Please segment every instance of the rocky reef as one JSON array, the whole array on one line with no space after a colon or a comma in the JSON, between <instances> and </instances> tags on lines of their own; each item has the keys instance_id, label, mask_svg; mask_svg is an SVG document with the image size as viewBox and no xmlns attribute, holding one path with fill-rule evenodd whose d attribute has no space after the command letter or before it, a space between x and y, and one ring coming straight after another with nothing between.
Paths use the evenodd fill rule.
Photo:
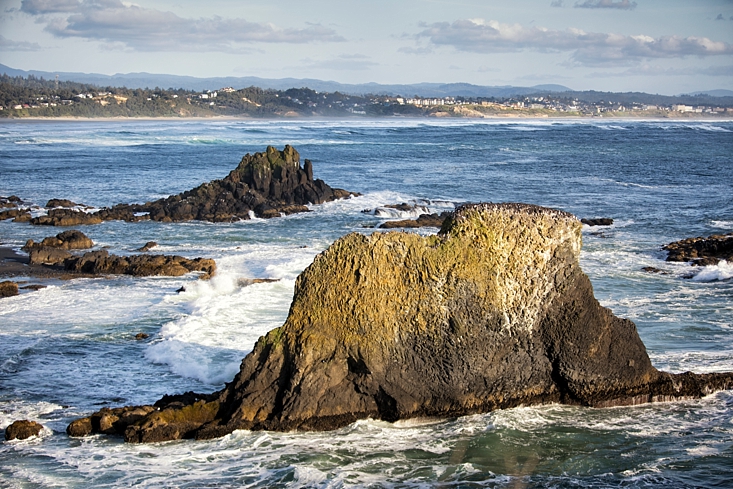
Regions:
<instances>
[{"instance_id":1,"label":"rocky reef","mask_svg":"<svg viewBox=\"0 0 733 489\"><path fill-rule=\"evenodd\" d=\"M70 424L68 434L79 436L94 432L121 433L127 442L151 442L183 438L207 439L222 436L237 429L268 430L330 430L367 417L391 421L419 417L450 417L524 405L555 402L587 406L617 406L704 396L717 390L733 388L733 374L668 374L653 368L633 322L615 316L595 300L590 282L579 266L581 223L566 212L523 204L474 204L463 206L444 222L439 235L425 237L401 232L348 234L323 252L297 279L293 301L285 324L260 338L241 364L240 372L223 390L207 395L191 393L163 398L154 406L140 406L96 413ZM111 415L104 431L100 428L102 415Z\"/></svg>"},{"instance_id":2,"label":"rocky reef","mask_svg":"<svg viewBox=\"0 0 733 489\"><path fill-rule=\"evenodd\" d=\"M723 260L733 263L733 233L721 235L712 235L706 238L700 237L688 238L665 245L662 249L668 251L668 255L666 261L675 262L689 262L693 265L699 266L714 265Z\"/></svg>"},{"instance_id":3,"label":"rocky reef","mask_svg":"<svg viewBox=\"0 0 733 489\"><path fill-rule=\"evenodd\" d=\"M307 158L301 168L299 152L287 144L281 152L270 145L265 152L245 155L237 167L224 179L212 181L176 195L143 204L120 204L91 213L63 206L50 209L46 215L30 219L31 224L40 225L69 226L97 224L109 220L122 220L130 222L150 219L163 222L177 222L193 220L225 222L249 219L252 215L262 218L268 218L308 211L307 204L318 204L355 195L345 190L330 187L322 180L313 178L313 164ZM57 200L53 203L74 204L68 201Z\"/></svg>"}]
</instances>

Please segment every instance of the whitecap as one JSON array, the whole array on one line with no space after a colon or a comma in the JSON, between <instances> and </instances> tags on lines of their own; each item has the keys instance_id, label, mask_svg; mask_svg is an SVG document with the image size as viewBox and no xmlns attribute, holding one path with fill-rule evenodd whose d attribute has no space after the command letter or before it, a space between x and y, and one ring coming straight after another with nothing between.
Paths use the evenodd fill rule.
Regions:
<instances>
[{"instance_id":1,"label":"whitecap","mask_svg":"<svg viewBox=\"0 0 733 489\"><path fill-rule=\"evenodd\" d=\"M702 267L699 272L692 277L692 281L697 282L711 282L727 280L733 278L733 265L724 260L723 260L716 264Z\"/></svg>"}]
</instances>

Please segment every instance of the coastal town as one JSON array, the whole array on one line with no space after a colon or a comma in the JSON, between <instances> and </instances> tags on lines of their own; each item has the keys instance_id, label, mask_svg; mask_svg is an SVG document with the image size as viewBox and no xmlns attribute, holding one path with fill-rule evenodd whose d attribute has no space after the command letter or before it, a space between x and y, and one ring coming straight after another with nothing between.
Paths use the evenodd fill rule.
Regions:
<instances>
[{"instance_id":1,"label":"coastal town","mask_svg":"<svg viewBox=\"0 0 733 489\"><path fill-rule=\"evenodd\" d=\"M663 96L640 93L582 92L552 92L502 98L488 97L429 97L376 94L359 95L336 92L321 92L307 88L294 88L286 90L223 87L211 90L197 91L178 89L132 89L117 87L99 87L91 85L3 75L0 79L0 118L51 117L212 117L219 116L265 118L322 117L453 117L457 118L528 117L584 117L723 118L733 116L733 97L691 96Z\"/></svg>"}]
</instances>

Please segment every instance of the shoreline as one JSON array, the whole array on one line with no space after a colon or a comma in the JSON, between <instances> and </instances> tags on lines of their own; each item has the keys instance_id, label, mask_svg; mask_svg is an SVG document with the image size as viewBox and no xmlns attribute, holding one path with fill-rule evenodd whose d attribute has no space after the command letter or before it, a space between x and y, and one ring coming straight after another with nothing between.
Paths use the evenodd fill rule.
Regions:
<instances>
[{"instance_id":1,"label":"shoreline","mask_svg":"<svg viewBox=\"0 0 733 489\"><path fill-rule=\"evenodd\" d=\"M291 122L314 121L383 121L410 120L429 121L433 120L450 121L470 121L474 122L485 120L495 121L502 120L553 120L580 120L584 121L591 120L637 121L702 122L733 122L733 117L703 116L672 117L650 116L591 116L571 115L563 116L506 114L508 115L490 115L483 117L439 117L433 116L411 117L396 116L388 117L270 117L256 118L248 116L232 116L172 117L166 116L156 117L19 117L0 118L0 124L5 123L17 124L27 122L163 122L210 121L214 122L269 121Z\"/></svg>"}]
</instances>

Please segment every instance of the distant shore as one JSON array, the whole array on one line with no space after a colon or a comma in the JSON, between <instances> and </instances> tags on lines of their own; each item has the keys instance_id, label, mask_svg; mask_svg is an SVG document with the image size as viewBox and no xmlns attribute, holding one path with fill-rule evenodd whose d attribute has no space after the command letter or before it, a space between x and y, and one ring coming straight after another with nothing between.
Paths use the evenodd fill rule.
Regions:
<instances>
[{"instance_id":1,"label":"distant shore","mask_svg":"<svg viewBox=\"0 0 733 489\"><path fill-rule=\"evenodd\" d=\"M139 121L143 122L168 121L305 121L332 120L336 121L385 120L444 120L459 121L502 120L607 120L652 121L706 121L729 122L733 121L733 116L717 116L691 115L671 117L664 116L636 115L612 115L594 116L572 115L533 115L511 114L509 115L489 115L482 117L441 117L431 116L415 117L401 116L379 117L268 117L234 116L206 116L172 117L168 116L158 117L72 117L68 116L56 117L36 117L0 118L0 123L45 122L118 122Z\"/></svg>"}]
</instances>

